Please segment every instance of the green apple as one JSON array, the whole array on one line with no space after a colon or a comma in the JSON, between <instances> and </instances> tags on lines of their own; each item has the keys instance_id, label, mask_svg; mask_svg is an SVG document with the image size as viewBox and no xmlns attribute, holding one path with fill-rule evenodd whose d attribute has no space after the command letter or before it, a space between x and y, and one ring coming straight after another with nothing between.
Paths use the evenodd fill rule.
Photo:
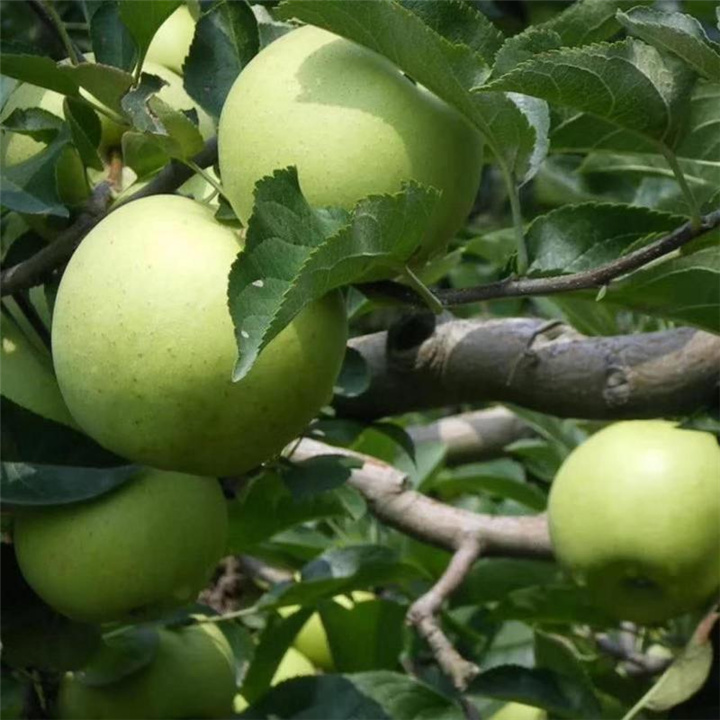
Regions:
<instances>
[{"instance_id":1,"label":"green apple","mask_svg":"<svg viewBox=\"0 0 720 720\"><path fill-rule=\"evenodd\" d=\"M238 352L227 304L227 276L241 246L237 232L216 222L211 209L192 200L176 196L154 196L120 206L91 231L72 258L61 281L55 305L52 340L55 369L64 398L77 423L100 444L121 455L155 467L205 475L235 475L259 466L292 441L330 398L344 353L347 329L342 297L334 293L308 307L267 346L250 373L237 384L230 381Z\"/></svg>"},{"instance_id":2,"label":"green apple","mask_svg":"<svg viewBox=\"0 0 720 720\"><path fill-rule=\"evenodd\" d=\"M544 710L540 708L516 702L511 702L506 704L492 715L489 720L544 720L547 716Z\"/></svg>"},{"instance_id":3,"label":"green apple","mask_svg":"<svg viewBox=\"0 0 720 720\"><path fill-rule=\"evenodd\" d=\"M334 670L334 663L330 646L322 621L320 614L316 612L305 623L295 638L294 646L316 666L328 672ZM352 599L345 595L339 595L333 598L333 601L348 609L359 603L374 600L375 596L371 593L363 591L355 591L351 593ZM289 616L298 610L300 606L288 606L278 610L282 616Z\"/></svg>"},{"instance_id":4,"label":"green apple","mask_svg":"<svg viewBox=\"0 0 720 720\"><path fill-rule=\"evenodd\" d=\"M0 316L1 343L0 384L2 395L18 405L31 411L36 414L71 427L76 427L60 392L55 376L50 356L32 343L8 312L3 312Z\"/></svg>"},{"instance_id":5,"label":"green apple","mask_svg":"<svg viewBox=\"0 0 720 720\"><path fill-rule=\"evenodd\" d=\"M351 207L368 194L396 193L405 181L414 180L443 192L424 243L422 256L440 253L463 224L473 203L480 180L483 140L477 131L455 110L421 87L414 84L387 59L361 46L316 27L308 26L292 31L268 46L251 61L232 86L222 111L218 132L220 169L226 194L239 218L246 224L252 211L255 182L279 168L296 165L302 190L310 205Z\"/></svg>"},{"instance_id":6,"label":"green apple","mask_svg":"<svg viewBox=\"0 0 720 720\"><path fill-rule=\"evenodd\" d=\"M178 74L182 74L182 67L191 45L195 30L195 21L186 5L183 5L173 12L160 27L154 36L146 54L146 60L163 66Z\"/></svg>"},{"instance_id":7,"label":"green apple","mask_svg":"<svg viewBox=\"0 0 720 720\"><path fill-rule=\"evenodd\" d=\"M552 541L558 560L588 589L598 606L620 619L646 624L657 623L692 610L709 600L720 585L720 449L713 434L680 429L669 421L622 421L600 431L572 452L564 462L553 483L549 500L549 519Z\"/></svg>"},{"instance_id":8,"label":"green apple","mask_svg":"<svg viewBox=\"0 0 720 720\"><path fill-rule=\"evenodd\" d=\"M142 619L192 601L207 582L217 562L224 552L227 532L227 512L223 493L215 479L151 470L147 470L112 492L91 501L17 512L14 539L19 565L27 581L42 599L63 615L81 621L98 623L127 619Z\"/></svg>"},{"instance_id":9,"label":"green apple","mask_svg":"<svg viewBox=\"0 0 720 720\"><path fill-rule=\"evenodd\" d=\"M160 629L157 653L149 665L115 683L99 686L89 686L73 675L66 675L61 684L58 697L58 716L65 720L143 720L147 718L169 719L192 718L225 718L231 716L235 685L235 663L231 647L222 632L213 624L200 624L174 630Z\"/></svg>"},{"instance_id":10,"label":"green apple","mask_svg":"<svg viewBox=\"0 0 720 720\"><path fill-rule=\"evenodd\" d=\"M316 675L316 670L311 661L295 648L290 647L279 664L271 682L271 687L293 678L304 676ZM248 703L241 694L235 696L234 705L234 711L237 713L241 712L248 707Z\"/></svg>"}]
</instances>

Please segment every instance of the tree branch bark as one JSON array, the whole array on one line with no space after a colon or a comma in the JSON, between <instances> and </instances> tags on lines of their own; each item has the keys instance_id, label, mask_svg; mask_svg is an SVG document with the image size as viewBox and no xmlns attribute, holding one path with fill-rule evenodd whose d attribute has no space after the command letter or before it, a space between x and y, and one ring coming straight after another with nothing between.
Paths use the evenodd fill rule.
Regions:
<instances>
[{"instance_id":1,"label":"tree branch bark","mask_svg":"<svg viewBox=\"0 0 720 720\"><path fill-rule=\"evenodd\" d=\"M506 408L498 406L490 409L474 411L446 417L429 424L411 426L405 429L414 443L441 442L446 446L445 462L450 465L455 465L484 460L500 456L506 446L522 438L531 437L534 433L522 420Z\"/></svg>"},{"instance_id":2,"label":"tree branch bark","mask_svg":"<svg viewBox=\"0 0 720 720\"><path fill-rule=\"evenodd\" d=\"M389 416L410 411L481 402L510 402L556 416L595 419L641 418L684 415L717 402L717 389L720 378L720 336L688 328L634 335L610 337L586 337L559 323L546 323L539 319L453 320L435 327L431 314L423 313L405 319L389 330L352 339L349 344L363 356L371 377L369 389L355 398L337 397L334 404L341 415L367 419Z\"/></svg>"}]
</instances>

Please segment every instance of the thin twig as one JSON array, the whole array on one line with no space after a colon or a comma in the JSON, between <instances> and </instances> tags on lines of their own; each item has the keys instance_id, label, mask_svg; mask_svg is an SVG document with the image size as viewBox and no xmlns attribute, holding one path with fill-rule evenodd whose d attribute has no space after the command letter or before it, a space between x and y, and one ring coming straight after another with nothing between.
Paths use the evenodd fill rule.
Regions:
<instances>
[{"instance_id":1,"label":"thin twig","mask_svg":"<svg viewBox=\"0 0 720 720\"><path fill-rule=\"evenodd\" d=\"M80 57L67 31L61 18L54 7L52 0L41 0L41 3L39 3L47 14L73 65L77 65L80 61Z\"/></svg>"},{"instance_id":2,"label":"thin twig","mask_svg":"<svg viewBox=\"0 0 720 720\"><path fill-rule=\"evenodd\" d=\"M470 537L456 551L442 576L431 589L414 602L408 611L407 620L429 644L440 667L458 690L465 690L468 684L479 672L477 665L464 659L456 650L442 629L438 618L438 614L442 606L467 576L481 552L481 546L476 538Z\"/></svg>"},{"instance_id":3,"label":"thin twig","mask_svg":"<svg viewBox=\"0 0 720 720\"><path fill-rule=\"evenodd\" d=\"M678 249L700 236L720 226L720 209L702 217L698 227L689 221L662 238L622 257L586 271L566 275L543 278L510 278L481 286L459 289L433 290L434 295L444 307L448 307L501 298L549 295L580 290L601 288L616 279ZM421 307L425 305L425 300L410 287L389 281L383 281L361 285L359 289L374 295L381 295L411 305Z\"/></svg>"}]
</instances>

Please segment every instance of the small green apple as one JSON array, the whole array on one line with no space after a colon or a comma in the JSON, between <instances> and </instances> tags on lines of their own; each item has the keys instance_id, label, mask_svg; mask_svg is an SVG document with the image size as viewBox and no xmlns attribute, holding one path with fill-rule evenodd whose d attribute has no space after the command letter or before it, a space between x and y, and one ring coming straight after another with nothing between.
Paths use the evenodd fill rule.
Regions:
<instances>
[{"instance_id":1,"label":"small green apple","mask_svg":"<svg viewBox=\"0 0 720 720\"><path fill-rule=\"evenodd\" d=\"M506 704L492 715L490 716L489 720L544 720L547 716L544 710L540 708L516 702L511 702Z\"/></svg>"},{"instance_id":2,"label":"small green apple","mask_svg":"<svg viewBox=\"0 0 720 720\"><path fill-rule=\"evenodd\" d=\"M42 599L63 615L81 621L98 623L126 619L141 619L193 600L204 586L224 551L227 531L227 511L223 494L216 480L148 469L119 488L92 501L19 512L16 519L14 539L19 565L27 581Z\"/></svg>"},{"instance_id":3,"label":"small green apple","mask_svg":"<svg viewBox=\"0 0 720 720\"><path fill-rule=\"evenodd\" d=\"M101 445L133 460L164 469L218 476L240 474L267 461L298 435L330 397L344 355L347 327L341 295L333 293L309 306L268 345L249 374L237 384L230 381L238 352L227 304L227 276L241 246L237 233L215 221L212 210L190 199L174 196L154 196L121 206L91 231L73 256L62 279L55 304L52 338L54 364L63 397L77 423Z\"/></svg>"},{"instance_id":4,"label":"small green apple","mask_svg":"<svg viewBox=\"0 0 720 720\"><path fill-rule=\"evenodd\" d=\"M315 612L306 622L298 633L294 641L294 646L316 666L330 673L334 668L334 663L326 631L325 631L320 614ZM345 595L339 595L333 598L333 601L348 609L359 603L374 600L375 596L371 593L363 591L355 591L351 593L352 599ZM280 614L285 617L291 615L298 610L300 606L289 606L279 609Z\"/></svg>"},{"instance_id":5,"label":"small green apple","mask_svg":"<svg viewBox=\"0 0 720 720\"><path fill-rule=\"evenodd\" d=\"M339 206L350 209L360 199L371 194L397 193L404 181L414 180L443 192L421 254L439 254L462 225L471 209L480 180L483 142L481 136L460 113L408 79L391 62L375 52L319 28L308 26L292 31L268 46L244 68L228 94L219 123L219 164L226 194L239 218L246 224L252 211L255 182L279 168L297 166L301 189L312 206Z\"/></svg>"},{"instance_id":6,"label":"small green apple","mask_svg":"<svg viewBox=\"0 0 720 720\"><path fill-rule=\"evenodd\" d=\"M101 686L89 686L73 675L66 675L61 684L58 697L58 716L64 720L127 720L197 718L225 718L231 716L235 686L235 663L231 647L222 632L213 624L200 624L174 630L160 629L157 653L149 665L114 683Z\"/></svg>"},{"instance_id":7,"label":"small green apple","mask_svg":"<svg viewBox=\"0 0 720 720\"><path fill-rule=\"evenodd\" d=\"M195 30L195 21L186 5L182 5L170 15L160 27L154 36L146 54L146 60L161 65L178 74L182 74L183 64L191 46Z\"/></svg>"},{"instance_id":8,"label":"small green apple","mask_svg":"<svg viewBox=\"0 0 720 720\"><path fill-rule=\"evenodd\" d=\"M289 647L279 664L271 682L271 687L293 678L304 676L316 675L316 669L307 657L293 647ZM237 694L234 701L234 711L237 713L241 712L248 707L248 703L241 694Z\"/></svg>"},{"instance_id":9,"label":"small green apple","mask_svg":"<svg viewBox=\"0 0 720 720\"><path fill-rule=\"evenodd\" d=\"M660 622L702 606L720 587L720 448L713 435L703 432L684 430L666 421L628 421L613 424L597 433L571 453L554 479L549 500L549 519L552 542L558 559L588 589L598 606L620 619L646 624Z\"/></svg>"},{"instance_id":10,"label":"small green apple","mask_svg":"<svg viewBox=\"0 0 720 720\"><path fill-rule=\"evenodd\" d=\"M0 387L3 395L14 403L39 415L70 427L76 427L60 392L54 372L50 356L32 343L9 313L3 312L0 317L1 346L0 379Z\"/></svg>"}]
</instances>

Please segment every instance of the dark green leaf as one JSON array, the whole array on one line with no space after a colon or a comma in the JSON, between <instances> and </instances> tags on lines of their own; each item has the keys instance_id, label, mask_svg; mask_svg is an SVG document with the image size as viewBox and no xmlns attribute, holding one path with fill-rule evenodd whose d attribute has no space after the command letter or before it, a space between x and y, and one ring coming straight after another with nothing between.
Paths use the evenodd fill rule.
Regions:
<instances>
[{"instance_id":1,"label":"dark green leaf","mask_svg":"<svg viewBox=\"0 0 720 720\"><path fill-rule=\"evenodd\" d=\"M258 25L250 6L245 2L223 0L214 4L198 21L190 50L183 67L185 88L190 96L212 116L219 117L223 104L232 85L239 74L259 50L259 40Z\"/></svg>"},{"instance_id":2,"label":"dark green leaf","mask_svg":"<svg viewBox=\"0 0 720 720\"><path fill-rule=\"evenodd\" d=\"M283 469L282 476L285 483L289 488L295 500L301 501L305 498L336 488L344 484L350 476L352 468L361 465L357 460L337 455L327 455L311 458L302 462L294 463L288 467Z\"/></svg>"},{"instance_id":3,"label":"dark green leaf","mask_svg":"<svg viewBox=\"0 0 720 720\"><path fill-rule=\"evenodd\" d=\"M627 4L616 0L579 0L568 7L561 13L551 20L539 26L544 29L549 29L556 33L560 36L563 46L580 46L603 41L608 39L617 33L621 28L616 16L617 9ZM638 0L632 5L641 4L642 0Z\"/></svg>"},{"instance_id":4,"label":"dark green leaf","mask_svg":"<svg viewBox=\"0 0 720 720\"><path fill-rule=\"evenodd\" d=\"M716 333L720 332L720 253L717 244L691 254L673 257L636 271L625 278L609 286L605 300L653 315L700 327Z\"/></svg>"},{"instance_id":5,"label":"dark green leaf","mask_svg":"<svg viewBox=\"0 0 720 720\"><path fill-rule=\"evenodd\" d=\"M349 609L336 602L327 602L320 605L319 611L328 639L336 671L341 673L360 672L370 670L393 670L398 666L399 656L403 646L403 629L407 608L397 603L378 599L378 600L358 602Z\"/></svg>"},{"instance_id":6,"label":"dark green leaf","mask_svg":"<svg viewBox=\"0 0 720 720\"><path fill-rule=\"evenodd\" d=\"M129 131L124 133L122 137L122 151L124 163L137 174L138 179L142 179L155 172L170 161L170 157L158 144L153 137L142 133Z\"/></svg>"},{"instance_id":7,"label":"dark green leaf","mask_svg":"<svg viewBox=\"0 0 720 720\"><path fill-rule=\"evenodd\" d=\"M720 46L708 38L700 22L691 16L677 12L662 12L651 8L637 7L626 12L618 11L617 16L619 22L632 34L662 50L675 54L701 75L712 81L720 81Z\"/></svg>"},{"instance_id":8,"label":"dark green leaf","mask_svg":"<svg viewBox=\"0 0 720 720\"><path fill-rule=\"evenodd\" d=\"M21 55L4 52L0 55L0 63L3 75L64 94L74 96L78 95L78 84L74 77L70 76L49 57L38 55Z\"/></svg>"},{"instance_id":9,"label":"dark green leaf","mask_svg":"<svg viewBox=\"0 0 720 720\"><path fill-rule=\"evenodd\" d=\"M485 86L482 90L499 90L523 93L599 116L621 127L671 145L681 125L692 87L691 71L684 65L661 54L654 48L632 38L621 42L558 50L535 56L500 78Z\"/></svg>"},{"instance_id":10,"label":"dark green leaf","mask_svg":"<svg viewBox=\"0 0 720 720\"><path fill-rule=\"evenodd\" d=\"M553 274L572 273L586 270L611 261L659 236L667 233L683 224L685 218L627 205L590 203L562 207L535 219L528 229L526 235L531 272Z\"/></svg>"},{"instance_id":11,"label":"dark green leaf","mask_svg":"<svg viewBox=\"0 0 720 720\"><path fill-rule=\"evenodd\" d=\"M311 608L301 608L285 618L276 617L268 625L262 633L251 663L246 675L241 689L243 697L252 704L265 693L269 687L280 662L297 634L315 610Z\"/></svg>"},{"instance_id":12,"label":"dark green leaf","mask_svg":"<svg viewBox=\"0 0 720 720\"><path fill-rule=\"evenodd\" d=\"M230 525L228 543L228 550L234 553L246 552L255 545L294 525L319 518L343 515L344 509L338 497L332 492L309 496L300 501L296 499L277 473L268 472L254 480L242 497L229 505L230 515Z\"/></svg>"},{"instance_id":13,"label":"dark green leaf","mask_svg":"<svg viewBox=\"0 0 720 720\"><path fill-rule=\"evenodd\" d=\"M101 447L87 436L74 429L36 414L3 396L1 401L2 417L2 457L9 462L92 468L109 467L121 465L127 462Z\"/></svg>"},{"instance_id":14,"label":"dark green leaf","mask_svg":"<svg viewBox=\"0 0 720 720\"><path fill-rule=\"evenodd\" d=\"M8 131L27 135L40 142L49 143L56 138L63 126L63 120L52 113L40 108L30 108L26 109L17 109L1 122L2 129Z\"/></svg>"},{"instance_id":15,"label":"dark green leaf","mask_svg":"<svg viewBox=\"0 0 720 720\"><path fill-rule=\"evenodd\" d=\"M138 466L124 466L108 468L96 468L44 465L8 462L2 462L0 478L0 494L4 503L19 506L41 506L67 504L95 498L116 488L131 479L138 471Z\"/></svg>"},{"instance_id":16,"label":"dark green leaf","mask_svg":"<svg viewBox=\"0 0 720 720\"><path fill-rule=\"evenodd\" d=\"M106 637L103 644L89 664L75 675L80 682L89 687L99 687L110 685L147 666L153 661L156 655L159 643L159 636L156 628L148 626L137 626L128 628L118 635Z\"/></svg>"},{"instance_id":17,"label":"dark green leaf","mask_svg":"<svg viewBox=\"0 0 720 720\"><path fill-rule=\"evenodd\" d=\"M381 671L344 676L334 675L296 678L288 681L273 689L260 703L244 712L240 717L249 720L264 720L269 717L285 719L298 718L332 718L336 720L463 720L464 714L451 700L404 674Z\"/></svg>"},{"instance_id":18,"label":"dark green leaf","mask_svg":"<svg viewBox=\"0 0 720 720\"><path fill-rule=\"evenodd\" d=\"M575 683L556 673L543 669L533 669L509 665L496 667L480 674L470 683L469 692L508 701L517 702L546 709L550 713L559 717L574 719L590 717L584 714L583 698L579 697Z\"/></svg>"},{"instance_id":19,"label":"dark green leaf","mask_svg":"<svg viewBox=\"0 0 720 720\"><path fill-rule=\"evenodd\" d=\"M135 65L137 58L137 47L130 32L120 17L119 2L105 0L95 9L90 20L90 34L96 62L117 67L122 70L131 71Z\"/></svg>"},{"instance_id":20,"label":"dark green leaf","mask_svg":"<svg viewBox=\"0 0 720 720\"><path fill-rule=\"evenodd\" d=\"M342 397L357 397L367 390L370 384L370 372L366 361L360 352L351 347L347 347L342 367L335 384L334 393Z\"/></svg>"},{"instance_id":21,"label":"dark green leaf","mask_svg":"<svg viewBox=\"0 0 720 720\"><path fill-rule=\"evenodd\" d=\"M540 53L556 49L562 47L562 40L557 32L542 27L530 26L524 32L507 39L497 55L493 69L493 79L508 72L521 63Z\"/></svg>"},{"instance_id":22,"label":"dark green leaf","mask_svg":"<svg viewBox=\"0 0 720 720\"><path fill-rule=\"evenodd\" d=\"M84 165L101 171L104 166L97 149L100 141L101 129L100 121L95 112L81 101L71 98L66 98L64 102L64 113L70 129L74 144L79 153Z\"/></svg>"},{"instance_id":23,"label":"dark green leaf","mask_svg":"<svg viewBox=\"0 0 720 720\"><path fill-rule=\"evenodd\" d=\"M71 81L87 90L92 96L112 110L122 114L121 100L133 84L133 75L113 66L87 62L76 66L68 65L62 66L61 71Z\"/></svg>"},{"instance_id":24,"label":"dark green leaf","mask_svg":"<svg viewBox=\"0 0 720 720\"><path fill-rule=\"evenodd\" d=\"M137 44L141 56L144 56L151 41L156 32L164 22L181 4L181 0L153 0L153 2L121 2L119 6L120 10L120 17Z\"/></svg>"},{"instance_id":25,"label":"dark green leaf","mask_svg":"<svg viewBox=\"0 0 720 720\"><path fill-rule=\"evenodd\" d=\"M301 194L296 169L288 168L263 179L256 185L254 211L249 223L245 247L232 267L229 280L228 301L235 328L239 357L233 377L237 381L248 373L262 349L307 305L334 289L348 284L397 275L421 244L438 197L437 192L412 183L405 185L402 191L390 196L372 196L360 201L352 212L313 210Z\"/></svg>"}]
</instances>

